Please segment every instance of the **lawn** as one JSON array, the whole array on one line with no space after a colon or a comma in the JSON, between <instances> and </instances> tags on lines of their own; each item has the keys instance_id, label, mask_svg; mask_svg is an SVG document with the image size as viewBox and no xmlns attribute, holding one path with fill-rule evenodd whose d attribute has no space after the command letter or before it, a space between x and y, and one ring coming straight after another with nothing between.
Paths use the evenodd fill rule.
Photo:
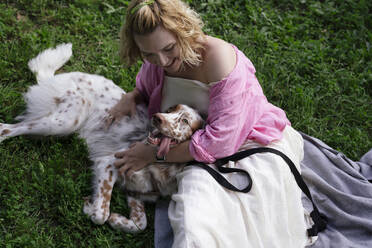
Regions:
<instances>
[{"instance_id":1,"label":"lawn","mask_svg":"<svg viewBox=\"0 0 372 248\"><path fill-rule=\"evenodd\" d=\"M205 22L204 32L223 39L236 45L250 58L257 70L256 74L269 100L274 104L284 109L296 129L320 139L356 161L372 147L372 30L372 1L342 0L332 1L296 0L259 0L255 1L189 0L187 2L199 12ZM149 227L144 233L133 235L115 231L107 225L99 226L93 224L82 212L83 198L91 193L89 162L86 146L76 135L63 138L51 137L41 139L19 137L7 140L0 144L0 247L153 247L153 233L154 205L147 205ZM99 74L111 79L125 90L132 90L140 63L128 69L121 67L118 56L118 31L123 22L128 1L120 0L86 0L66 1L28 0L10 1L5 0L0 2L0 122L15 123L14 117L22 112L25 106L22 95L36 80L27 67L27 62L41 51L63 42L73 42L73 58L63 67L62 71L80 71ZM124 196L116 189L112 202L113 210L128 214Z\"/></svg>"}]
</instances>

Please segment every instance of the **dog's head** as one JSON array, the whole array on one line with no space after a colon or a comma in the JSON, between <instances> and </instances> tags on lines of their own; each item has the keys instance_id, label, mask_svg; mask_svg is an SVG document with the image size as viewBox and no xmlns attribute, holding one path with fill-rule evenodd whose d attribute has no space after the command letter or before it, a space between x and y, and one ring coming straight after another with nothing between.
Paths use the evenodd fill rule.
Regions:
<instances>
[{"instance_id":1,"label":"dog's head","mask_svg":"<svg viewBox=\"0 0 372 248\"><path fill-rule=\"evenodd\" d=\"M181 142L185 141L191 138L192 134L203 126L204 122L203 120L197 111L183 104L179 104L170 108L164 113L159 113L155 114L152 118L152 123L155 128L154 132L149 136L149 142L153 144L159 144L162 150L163 148L168 150L170 145L177 144Z\"/></svg>"}]
</instances>

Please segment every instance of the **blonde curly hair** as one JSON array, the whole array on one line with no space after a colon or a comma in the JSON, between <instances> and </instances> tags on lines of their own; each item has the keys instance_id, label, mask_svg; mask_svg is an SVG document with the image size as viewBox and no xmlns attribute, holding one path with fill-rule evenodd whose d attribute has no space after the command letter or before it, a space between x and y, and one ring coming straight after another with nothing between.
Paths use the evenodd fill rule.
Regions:
<instances>
[{"instance_id":1,"label":"blonde curly hair","mask_svg":"<svg viewBox=\"0 0 372 248\"><path fill-rule=\"evenodd\" d=\"M125 23L123 25L120 32L120 57L122 61L126 66L130 66L136 62L140 58L142 58L141 53L134 39L134 34L141 35L145 35L152 32L160 25L175 35L177 41L180 48L180 58L183 63L192 66L198 66L202 60L201 52L204 48L205 35L202 29L203 23L199 15L182 1L180 0L132 0L128 7Z\"/></svg>"}]
</instances>

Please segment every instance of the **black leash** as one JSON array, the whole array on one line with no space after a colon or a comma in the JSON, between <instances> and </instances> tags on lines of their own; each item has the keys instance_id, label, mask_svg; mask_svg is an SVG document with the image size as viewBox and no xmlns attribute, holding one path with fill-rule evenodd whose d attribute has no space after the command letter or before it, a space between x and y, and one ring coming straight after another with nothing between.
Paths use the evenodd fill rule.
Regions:
<instances>
[{"instance_id":1,"label":"black leash","mask_svg":"<svg viewBox=\"0 0 372 248\"><path fill-rule=\"evenodd\" d=\"M310 200L313 206L313 210L310 214L314 223L314 224L311 228L307 230L308 236L317 236L317 234L325 229L327 225L327 220L326 216L320 213L313 200L310 191L296 167L289 157L280 151L272 148L264 147L259 147L241 151L230 156L219 159L214 163L216 166L218 171L214 170L212 167L200 162L193 161L188 163L187 166L197 166L206 170L210 173L217 182L226 188L233 191L244 193L246 193L250 191L252 187L252 180L248 172L242 169L236 168L230 168L222 166L226 164L230 161L234 161L235 162L256 153L273 153L283 158L288 165L291 171L295 178L296 182L301 189L304 193ZM224 174L233 172L240 173L247 177L248 184L244 189L239 189L226 180L220 173Z\"/></svg>"}]
</instances>

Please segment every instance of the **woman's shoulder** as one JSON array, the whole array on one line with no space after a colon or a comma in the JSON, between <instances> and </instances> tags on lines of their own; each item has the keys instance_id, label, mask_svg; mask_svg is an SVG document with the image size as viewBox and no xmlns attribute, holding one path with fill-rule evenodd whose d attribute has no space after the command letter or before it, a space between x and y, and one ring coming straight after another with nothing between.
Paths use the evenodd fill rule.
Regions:
<instances>
[{"instance_id":1,"label":"woman's shoulder","mask_svg":"<svg viewBox=\"0 0 372 248\"><path fill-rule=\"evenodd\" d=\"M204 59L204 66L203 64L205 74L208 82L217 82L227 77L234 69L236 65L237 61L237 55L234 47L230 44L220 39L208 36L205 52Z\"/></svg>"}]
</instances>

